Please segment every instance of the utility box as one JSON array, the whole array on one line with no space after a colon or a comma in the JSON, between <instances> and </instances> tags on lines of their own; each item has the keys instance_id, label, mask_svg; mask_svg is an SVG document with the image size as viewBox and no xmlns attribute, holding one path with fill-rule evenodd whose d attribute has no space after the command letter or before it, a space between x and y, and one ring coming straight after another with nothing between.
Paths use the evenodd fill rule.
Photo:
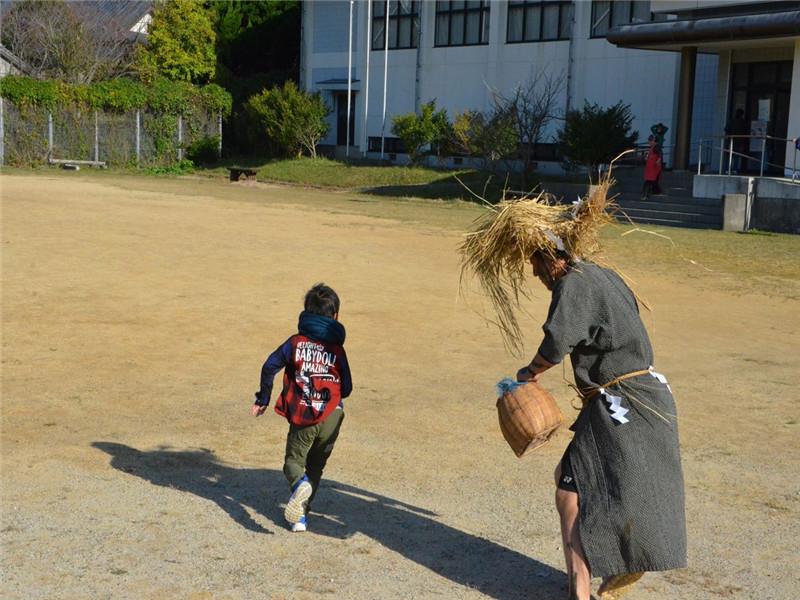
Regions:
<instances>
[{"instance_id":1,"label":"utility box","mask_svg":"<svg viewBox=\"0 0 800 600\"><path fill-rule=\"evenodd\" d=\"M737 194L724 194L724 201L723 226L723 231L730 231L741 232L746 231L747 211L747 194L735 193Z\"/></svg>"}]
</instances>

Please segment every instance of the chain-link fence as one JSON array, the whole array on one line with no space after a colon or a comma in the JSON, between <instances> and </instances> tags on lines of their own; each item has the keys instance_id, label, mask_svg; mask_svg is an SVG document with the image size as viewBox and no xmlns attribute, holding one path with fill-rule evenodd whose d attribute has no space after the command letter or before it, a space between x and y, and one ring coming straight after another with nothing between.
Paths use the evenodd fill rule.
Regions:
<instances>
[{"instance_id":1,"label":"chain-link fence","mask_svg":"<svg viewBox=\"0 0 800 600\"><path fill-rule=\"evenodd\" d=\"M159 114L141 110L122 114L73 108L64 108L52 111L38 107L18 106L6 99L0 99L0 164L27 166L46 163L50 161L98 161L110 166L169 166L186 157L186 151L196 143L215 139L221 154L222 122L221 114L196 111L186 115Z\"/></svg>"}]
</instances>

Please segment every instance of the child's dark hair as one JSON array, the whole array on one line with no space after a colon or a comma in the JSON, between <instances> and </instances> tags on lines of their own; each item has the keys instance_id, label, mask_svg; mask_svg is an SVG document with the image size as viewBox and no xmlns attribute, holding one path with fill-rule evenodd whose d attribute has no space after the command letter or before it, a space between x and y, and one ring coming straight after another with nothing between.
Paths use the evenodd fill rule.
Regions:
<instances>
[{"instance_id":1,"label":"child's dark hair","mask_svg":"<svg viewBox=\"0 0 800 600\"><path fill-rule=\"evenodd\" d=\"M305 294L304 307L305 311L316 314L332 318L339 312L340 301L338 296L334 290L323 283L317 283Z\"/></svg>"}]
</instances>

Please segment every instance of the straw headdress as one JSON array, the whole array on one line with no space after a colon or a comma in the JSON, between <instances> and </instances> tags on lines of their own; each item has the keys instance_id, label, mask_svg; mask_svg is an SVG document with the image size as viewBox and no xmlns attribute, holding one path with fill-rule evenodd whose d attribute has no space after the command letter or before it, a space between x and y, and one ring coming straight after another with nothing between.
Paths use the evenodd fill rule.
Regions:
<instances>
[{"instance_id":1,"label":"straw headdress","mask_svg":"<svg viewBox=\"0 0 800 600\"><path fill-rule=\"evenodd\" d=\"M609 188L614 184L609 172L601 178L586 197L571 205L558 204L553 196L544 192L513 200L504 199L495 206L488 205L488 212L476 220L472 231L468 233L460 247L462 288L468 275L474 274L487 294L497 316L496 324L500 329L507 347L517 355L522 351L522 336L517 318L520 307L520 296L526 297L525 282L530 266L530 258L536 250L554 257L562 250L574 259L590 258L599 251L598 233L601 226L612 221L613 204L608 197Z\"/></svg>"}]
</instances>

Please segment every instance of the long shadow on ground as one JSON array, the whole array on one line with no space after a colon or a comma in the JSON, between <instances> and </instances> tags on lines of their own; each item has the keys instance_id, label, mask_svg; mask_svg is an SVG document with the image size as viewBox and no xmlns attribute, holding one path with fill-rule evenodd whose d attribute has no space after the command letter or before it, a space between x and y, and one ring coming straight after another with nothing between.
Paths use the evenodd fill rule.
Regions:
<instances>
[{"instance_id":1,"label":"long shadow on ground","mask_svg":"<svg viewBox=\"0 0 800 600\"><path fill-rule=\"evenodd\" d=\"M490 597L499 599L526 598L553 600L564 598L565 574L545 564L484 538L461 531L439 522L435 513L391 498L339 482L328 480L323 482L312 516L318 511L324 515L313 519L312 531L316 534L345 539L359 532L403 556L460 585L476 589ZM247 529L268 534L274 533L253 520L246 507L262 515L277 527L284 528L281 505L289 491L283 474L277 470L237 468L219 462L213 451L206 449L180 451L165 447L150 451L141 451L122 444L98 441L91 445L110 455L112 467L155 484L191 493L214 502L236 522Z\"/></svg>"}]
</instances>

